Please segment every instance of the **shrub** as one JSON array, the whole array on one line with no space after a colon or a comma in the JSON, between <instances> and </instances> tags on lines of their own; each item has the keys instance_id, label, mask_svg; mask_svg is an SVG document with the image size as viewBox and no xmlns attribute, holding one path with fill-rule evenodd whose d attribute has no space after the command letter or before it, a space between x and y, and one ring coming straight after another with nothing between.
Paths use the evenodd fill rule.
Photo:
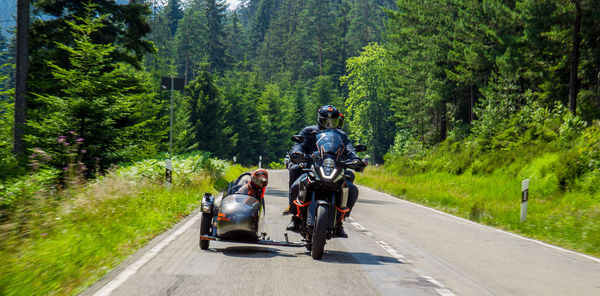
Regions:
<instances>
[{"instance_id":1,"label":"shrub","mask_svg":"<svg viewBox=\"0 0 600 296\"><path fill-rule=\"evenodd\" d=\"M0 185L0 221L4 221L10 218L16 209L21 208L32 201L36 195L48 194L56 191L60 178L60 171L52 168L46 168L19 178L10 180Z\"/></svg>"}]
</instances>

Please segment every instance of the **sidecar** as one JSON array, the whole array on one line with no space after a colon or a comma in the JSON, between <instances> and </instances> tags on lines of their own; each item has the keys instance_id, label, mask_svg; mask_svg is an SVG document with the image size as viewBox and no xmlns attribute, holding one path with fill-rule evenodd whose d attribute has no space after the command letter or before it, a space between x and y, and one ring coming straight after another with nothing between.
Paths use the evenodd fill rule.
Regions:
<instances>
[{"instance_id":1,"label":"sidecar","mask_svg":"<svg viewBox=\"0 0 600 296\"><path fill-rule=\"evenodd\" d=\"M231 183L221 196L217 197L211 196L208 192L204 195L201 206L202 216L200 230L200 239L199 244L202 249L208 249L210 240L248 243L255 244L300 247L306 245L302 243L288 242L286 233L286 242L273 241L269 239L264 231L264 224L265 208L264 201L249 195L234 193L237 190L240 179L237 180Z\"/></svg>"}]
</instances>

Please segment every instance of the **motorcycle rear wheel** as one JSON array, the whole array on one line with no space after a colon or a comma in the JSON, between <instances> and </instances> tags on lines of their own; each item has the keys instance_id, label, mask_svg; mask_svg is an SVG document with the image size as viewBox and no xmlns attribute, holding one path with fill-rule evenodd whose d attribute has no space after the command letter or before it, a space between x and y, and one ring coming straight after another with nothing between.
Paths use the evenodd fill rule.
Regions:
<instances>
[{"instance_id":1,"label":"motorcycle rear wheel","mask_svg":"<svg viewBox=\"0 0 600 296\"><path fill-rule=\"evenodd\" d=\"M204 213L202 213L202 216L200 226L200 236L210 234L210 228L212 220L212 215ZM202 250L204 250L208 249L210 241L208 240L199 240L199 245Z\"/></svg>"},{"instance_id":2,"label":"motorcycle rear wheel","mask_svg":"<svg viewBox=\"0 0 600 296\"><path fill-rule=\"evenodd\" d=\"M326 240L327 227L328 221L327 216L328 212L326 207L322 206L319 206L316 211L314 231L312 238L312 244L311 255L313 259L321 259L322 257Z\"/></svg>"}]
</instances>

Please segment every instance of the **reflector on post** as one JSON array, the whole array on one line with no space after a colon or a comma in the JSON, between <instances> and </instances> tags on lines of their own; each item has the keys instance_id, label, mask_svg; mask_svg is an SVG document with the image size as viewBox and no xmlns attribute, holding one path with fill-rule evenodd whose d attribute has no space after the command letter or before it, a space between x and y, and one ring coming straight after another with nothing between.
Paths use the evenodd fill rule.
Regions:
<instances>
[{"instance_id":1,"label":"reflector on post","mask_svg":"<svg viewBox=\"0 0 600 296\"><path fill-rule=\"evenodd\" d=\"M520 221L523 222L526 220L527 212L528 193L529 179L525 179L527 180L522 181L522 187L521 206L521 210Z\"/></svg>"}]
</instances>

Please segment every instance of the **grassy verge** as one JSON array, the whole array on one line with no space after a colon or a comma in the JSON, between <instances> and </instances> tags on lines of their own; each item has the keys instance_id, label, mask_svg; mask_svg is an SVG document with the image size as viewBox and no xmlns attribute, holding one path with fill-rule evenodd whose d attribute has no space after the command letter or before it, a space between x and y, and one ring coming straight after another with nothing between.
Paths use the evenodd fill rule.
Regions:
<instances>
[{"instance_id":1,"label":"grassy verge","mask_svg":"<svg viewBox=\"0 0 600 296\"><path fill-rule=\"evenodd\" d=\"M600 193L584 191L561 191L554 174L543 172L552 167L546 165L555 162L558 154L548 153L525 163L520 163L499 169L490 174L480 175L469 172L457 175L452 173L431 171L407 175L402 175L383 168L368 168L365 173L356 175L358 183L389 194L475 221L521 234L600 257ZM531 179L527 221L520 223L520 194L521 181L527 177ZM523 169L515 170L515 165L523 165Z\"/></svg>"},{"instance_id":2,"label":"grassy verge","mask_svg":"<svg viewBox=\"0 0 600 296\"><path fill-rule=\"evenodd\" d=\"M169 193L162 184L163 165L161 161L150 160L117 170L91 184L58 192L41 192L36 194L20 213L2 222L0 236L0 295L53 295L76 294L94 282L150 240L173 225L198 206L204 192L214 192L228 181L236 177L244 169L238 166L230 166L220 161L194 156L174 160L174 189Z\"/></svg>"}]
</instances>

